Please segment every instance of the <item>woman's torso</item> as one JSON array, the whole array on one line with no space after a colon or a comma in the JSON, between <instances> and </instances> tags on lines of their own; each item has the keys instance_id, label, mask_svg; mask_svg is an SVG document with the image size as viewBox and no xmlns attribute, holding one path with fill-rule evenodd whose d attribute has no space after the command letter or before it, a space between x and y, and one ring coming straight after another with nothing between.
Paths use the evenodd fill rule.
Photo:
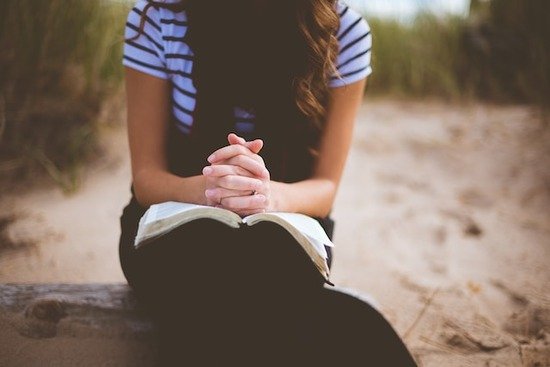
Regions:
<instances>
[{"instance_id":1,"label":"woman's torso","mask_svg":"<svg viewBox=\"0 0 550 367\"><path fill-rule=\"evenodd\" d=\"M169 81L172 87L171 96L171 110L173 119L170 127L168 154L168 159L172 172L181 176L190 176L200 173L204 164L204 159L196 156L190 133L197 100L197 90L193 82L193 52L185 40L188 28L186 11L177 12L166 8L152 6L147 11L142 35L132 40L138 33L142 14L149 1L138 0L130 12L127 19L122 63L126 66L156 77ZM336 65L340 76L333 75L330 81L329 87L339 87L352 83L365 77L371 73L370 59L371 49L371 41L370 28L361 15L339 0L336 5L340 20L340 26L336 36L339 41L339 52ZM234 111L236 132L247 139L254 137L255 117L253 113L235 105ZM328 215L326 218L317 218L331 238L334 224ZM138 205L132 190L132 200L137 214L131 218L138 219L146 209ZM167 4L176 0L166 0Z\"/></svg>"},{"instance_id":2,"label":"woman's torso","mask_svg":"<svg viewBox=\"0 0 550 367\"><path fill-rule=\"evenodd\" d=\"M123 64L161 78L169 80L172 86L171 97L171 110L175 127L184 134L189 134L193 121L193 114L196 104L197 91L193 82L193 52L185 40L188 28L186 11L176 12L169 9L152 7L148 9L144 29L145 34L135 40L125 42ZM330 82L330 87L338 87L354 81L370 73L370 49L371 37L368 25L357 12L350 8L339 0L336 5L340 20L340 27L337 34L340 44L340 51L337 61L337 67L343 79L333 78ZM244 137L254 137L255 117L252 112L235 105L234 110L236 132ZM130 38L137 34L143 9L148 2L139 0L128 16L126 38Z\"/></svg>"}]
</instances>

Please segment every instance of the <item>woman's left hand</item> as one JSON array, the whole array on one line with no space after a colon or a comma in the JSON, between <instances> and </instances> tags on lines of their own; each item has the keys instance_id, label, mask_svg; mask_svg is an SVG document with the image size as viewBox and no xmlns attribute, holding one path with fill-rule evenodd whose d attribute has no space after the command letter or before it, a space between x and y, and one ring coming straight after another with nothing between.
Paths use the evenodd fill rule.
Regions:
<instances>
[{"instance_id":1,"label":"woman's left hand","mask_svg":"<svg viewBox=\"0 0 550 367\"><path fill-rule=\"evenodd\" d=\"M217 174L216 166L224 166L231 165L246 169L245 161L252 159L259 163L264 169L260 175L254 173L253 177L261 181L261 186L252 194L265 198L259 205L257 200L251 200L251 195L239 196L222 197L219 206L232 211L243 216L264 212L273 211L272 193L270 182L270 175L261 156L258 153L264 143L260 140L248 142L234 134L229 134L228 139L229 145L221 148L214 152L208 159L212 166L212 174Z\"/></svg>"}]
</instances>

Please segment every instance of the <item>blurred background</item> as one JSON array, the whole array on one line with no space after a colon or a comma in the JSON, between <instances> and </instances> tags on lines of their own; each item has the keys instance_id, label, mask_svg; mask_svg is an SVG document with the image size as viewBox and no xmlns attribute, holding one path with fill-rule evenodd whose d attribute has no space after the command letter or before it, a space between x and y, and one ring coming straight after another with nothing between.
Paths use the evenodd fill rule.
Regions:
<instances>
[{"instance_id":1,"label":"blurred background","mask_svg":"<svg viewBox=\"0 0 550 367\"><path fill-rule=\"evenodd\" d=\"M357 122L352 149L333 213L336 221L334 283L374 297L423 366L550 366L550 126L550 2L542 0L347 0L368 19L373 35L373 70ZM94 0L3 0L0 4L0 272L0 282L124 282L118 261L119 217L130 196L130 166L126 139L123 76L121 62L125 19L134 1Z\"/></svg>"}]
</instances>

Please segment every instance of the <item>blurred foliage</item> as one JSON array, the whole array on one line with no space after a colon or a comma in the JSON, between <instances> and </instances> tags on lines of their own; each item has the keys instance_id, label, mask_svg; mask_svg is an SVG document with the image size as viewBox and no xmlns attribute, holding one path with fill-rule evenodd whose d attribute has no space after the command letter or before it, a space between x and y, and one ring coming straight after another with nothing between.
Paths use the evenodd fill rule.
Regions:
<instances>
[{"instance_id":1,"label":"blurred foliage","mask_svg":"<svg viewBox=\"0 0 550 367\"><path fill-rule=\"evenodd\" d=\"M512 101L537 103L547 107L550 96L550 3L546 0L494 0L489 3L487 10L472 14L472 23L466 30L464 37L464 47L471 60L477 67L474 73L469 74L469 82L480 97L488 97L501 101Z\"/></svg>"},{"instance_id":2,"label":"blurred foliage","mask_svg":"<svg viewBox=\"0 0 550 367\"><path fill-rule=\"evenodd\" d=\"M373 32L373 66L375 70L369 83L372 92L399 94L407 96L435 96L453 99L469 99L473 98L508 103L533 103L549 109L550 99L550 2L543 0L493 0L472 2L472 14L467 19L456 17L441 19L429 14L422 14L410 25L385 20L369 19Z\"/></svg>"},{"instance_id":3,"label":"blurred foliage","mask_svg":"<svg viewBox=\"0 0 550 367\"><path fill-rule=\"evenodd\" d=\"M79 164L95 152L96 142L97 118L104 101L120 87L122 78L120 63L122 49L124 22L129 7L128 3L105 1L59 0L3 0L0 4L0 83L0 177L11 180L31 177L41 170L47 172L68 191L75 187Z\"/></svg>"},{"instance_id":4,"label":"blurred foliage","mask_svg":"<svg viewBox=\"0 0 550 367\"><path fill-rule=\"evenodd\" d=\"M95 153L98 115L103 105L121 86L122 70L120 65L125 17L133 1L87 0L2 0L0 4L0 115L0 180L34 177L38 170L45 171L68 191L75 187L79 165ZM368 87L375 93L418 97L433 96L456 100L476 98L500 102L535 103L548 109L550 92L550 2L543 0L473 0L470 18L451 17L444 20L428 14L421 15L410 24L378 19L369 19L374 35L373 64L375 70Z\"/></svg>"},{"instance_id":5,"label":"blurred foliage","mask_svg":"<svg viewBox=\"0 0 550 367\"><path fill-rule=\"evenodd\" d=\"M429 14L424 14L417 17L411 25L405 25L397 21L374 19L369 20L373 35L373 66L374 72L369 83L369 89L375 93L388 93L406 96L442 95L449 97L457 97L461 95L460 80L456 77L461 64L457 56L460 51L460 37L465 21L457 17L443 20Z\"/></svg>"}]
</instances>

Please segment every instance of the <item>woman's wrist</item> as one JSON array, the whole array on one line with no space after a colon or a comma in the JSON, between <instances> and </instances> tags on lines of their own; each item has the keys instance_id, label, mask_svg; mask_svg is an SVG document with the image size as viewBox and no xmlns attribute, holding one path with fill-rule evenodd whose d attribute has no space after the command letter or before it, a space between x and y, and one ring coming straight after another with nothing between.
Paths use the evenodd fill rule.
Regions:
<instances>
[{"instance_id":1,"label":"woman's wrist","mask_svg":"<svg viewBox=\"0 0 550 367\"><path fill-rule=\"evenodd\" d=\"M274 181L270 181L270 200L269 211L286 212L292 212L292 208L290 208L286 200L285 190L288 184L286 183Z\"/></svg>"},{"instance_id":2,"label":"woman's wrist","mask_svg":"<svg viewBox=\"0 0 550 367\"><path fill-rule=\"evenodd\" d=\"M178 181L174 189L174 197L175 201L191 203L201 205L207 205L205 194L206 182L204 175L196 175L198 176L183 177L177 176Z\"/></svg>"},{"instance_id":3,"label":"woman's wrist","mask_svg":"<svg viewBox=\"0 0 550 367\"><path fill-rule=\"evenodd\" d=\"M328 179L312 179L291 183L287 183L272 181L270 182L271 192L271 211L294 212L316 217L325 217L330 213L336 192L336 185Z\"/></svg>"},{"instance_id":4,"label":"woman's wrist","mask_svg":"<svg viewBox=\"0 0 550 367\"><path fill-rule=\"evenodd\" d=\"M181 177L167 171L157 170L153 171L143 171L133 177L134 190L138 201L142 206L149 206L158 203L169 201L187 202L202 205L206 205L206 199L204 195L205 185L205 180L204 176L200 175L188 177Z\"/></svg>"}]
</instances>

